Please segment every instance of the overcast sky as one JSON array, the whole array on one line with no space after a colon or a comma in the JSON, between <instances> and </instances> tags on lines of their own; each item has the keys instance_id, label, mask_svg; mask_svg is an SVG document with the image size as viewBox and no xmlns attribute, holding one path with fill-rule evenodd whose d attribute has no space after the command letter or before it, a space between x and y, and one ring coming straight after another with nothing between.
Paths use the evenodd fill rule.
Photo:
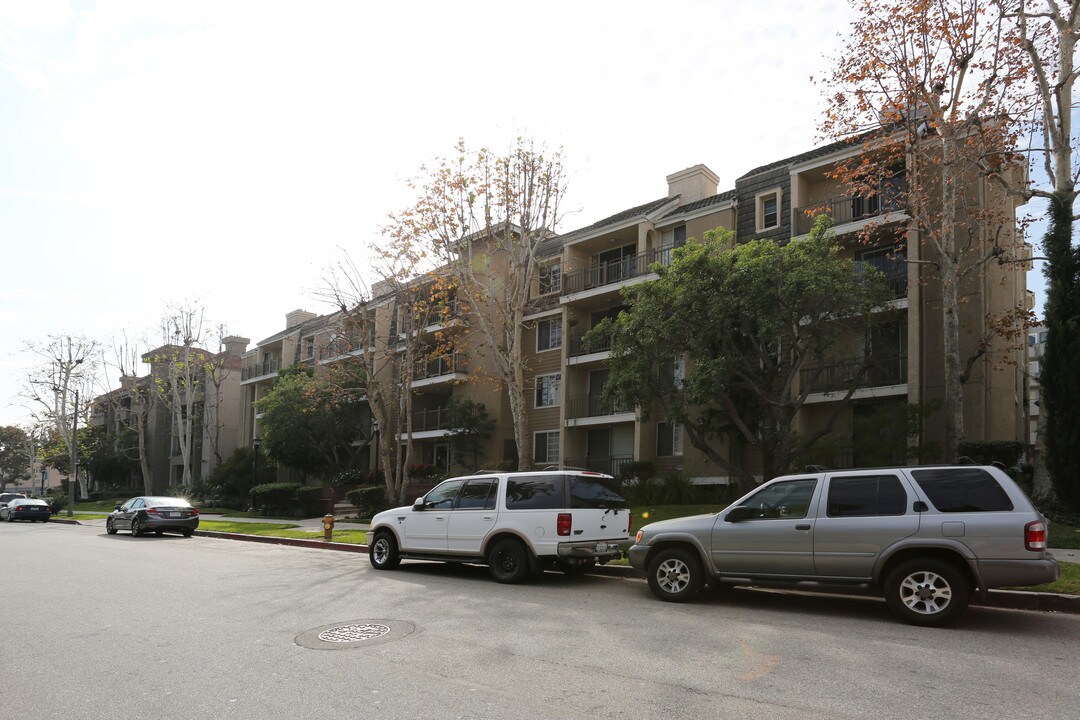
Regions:
<instances>
[{"instance_id":1,"label":"overcast sky","mask_svg":"<svg viewBox=\"0 0 1080 720\"><path fill-rule=\"evenodd\" d=\"M843 0L680 1L407 2L225 0L169 2L141 0L0 0L0 425L24 421L27 413L18 395L31 361L22 346L57 332L84 335L110 347L119 335L160 340L156 327L168 302L200 301L210 323L255 342L284 328L285 313L298 308L327 312L317 295L329 268L347 247L355 255L377 235L388 214L409 204L407 181L425 161L450 153L457 138L498 150L520 133L564 150L571 185L562 232L666 194L665 175L702 162L719 175L721 191L733 187L735 178L755 166L817 146L823 94L808 78L824 72L852 16Z\"/></svg>"}]
</instances>

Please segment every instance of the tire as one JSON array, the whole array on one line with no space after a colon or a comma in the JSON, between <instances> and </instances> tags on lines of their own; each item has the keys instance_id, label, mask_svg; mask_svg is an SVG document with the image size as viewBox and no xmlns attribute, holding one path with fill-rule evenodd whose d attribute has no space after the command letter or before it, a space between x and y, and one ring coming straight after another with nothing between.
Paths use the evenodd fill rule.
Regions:
<instances>
[{"instance_id":1,"label":"tire","mask_svg":"<svg viewBox=\"0 0 1080 720\"><path fill-rule=\"evenodd\" d=\"M383 531L376 534L374 541L369 547L369 559L374 569L381 570L391 570L397 567L401 560L396 539L391 533Z\"/></svg>"},{"instance_id":2,"label":"tire","mask_svg":"<svg viewBox=\"0 0 1080 720\"><path fill-rule=\"evenodd\" d=\"M114 535L117 533L117 529L114 526L111 518L107 518L106 530L109 535Z\"/></svg>"},{"instance_id":3,"label":"tire","mask_svg":"<svg viewBox=\"0 0 1080 720\"><path fill-rule=\"evenodd\" d=\"M154 531L155 535L159 537L163 536L164 532L164 531L159 529Z\"/></svg>"},{"instance_id":4,"label":"tire","mask_svg":"<svg viewBox=\"0 0 1080 720\"><path fill-rule=\"evenodd\" d=\"M131 519L130 525L131 537L140 537L143 533L140 523L137 517Z\"/></svg>"},{"instance_id":5,"label":"tire","mask_svg":"<svg viewBox=\"0 0 1080 720\"><path fill-rule=\"evenodd\" d=\"M573 562L561 559L556 561L558 568L565 574L569 576L578 576L586 574L594 569L596 561L591 559L578 562Z\"/></svg>"},{"instance_id":6,"label":"tire","mask_svg":"<svg viewBox=\"0 0 1080 720\"><path fill-rule=\"evenodd\" d=\"M960 570L946 562L928 558L905 561L891 571L885 581L884 589L886 605L907 623L923 626L942 626L955 621L967 607L971 591L970 583Z\"/></svg>"},{"instance_id":7,"label":"tire","mask_svg":"<svg viewBox=\"0 0 1080 720\"><path fill-rule=\"evenodd\" d=\"M194 532L195 531L189 528L186 528L182 530L182 535L186 538L190 538L193 534Z\"/></svg>"},{"instance_id":8,"label":"tire","mask_svg":"<svg viewBox=\"0 0 1080 720\"><path fill-rule=\"evenodd\" d=\"M489 573L496 582L508 584L520 583L533 574L527 549L517 540L505 538L495 542L488 555Z\"/></svg>"},{"instance_id":9,"label":"tire","mask_svg":"<svg viewBox=\"0 0 1080 720\"><path fill-rule=\"evenodd\" d=\"M704 573L696 553L682 548L670 548L659 552L649 563L647 574L650 589L657 598L669 602L687 602L699 593L704 584Z\"/></svg>"}]
</instances>

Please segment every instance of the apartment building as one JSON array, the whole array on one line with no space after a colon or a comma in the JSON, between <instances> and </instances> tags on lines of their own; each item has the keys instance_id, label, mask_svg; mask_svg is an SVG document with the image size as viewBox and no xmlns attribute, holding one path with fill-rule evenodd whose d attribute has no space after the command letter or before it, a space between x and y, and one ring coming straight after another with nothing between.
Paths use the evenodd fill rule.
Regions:
<instances>
[{"instance_id":1,"label":"apartment building","mask_svg":"<svg viewBox=\"0 0 1080 720\"><path fill-rule=\"evenodd\" d=\"M1041 386L1040 382L1041 360L1044 352L1047 335L1047 328L1043 323L1029 328L1027 336L1027 356L1026 371L1028 383L1027 406L1027 424L1028 430L1027 441L1033 452L1038 444L1038 426L1041 413Z\"/></svg>"}]
</instances>

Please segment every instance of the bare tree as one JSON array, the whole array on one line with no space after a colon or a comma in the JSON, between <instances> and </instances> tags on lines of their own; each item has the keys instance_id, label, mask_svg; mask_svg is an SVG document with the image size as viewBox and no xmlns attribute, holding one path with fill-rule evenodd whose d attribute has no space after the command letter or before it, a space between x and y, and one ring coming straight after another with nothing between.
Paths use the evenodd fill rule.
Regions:
<instances>
[{"instance_id":1,"label":"bare tree","mask_svg":"<svg viewBox=\"0 0 1080 720\"><path fill-rule=\"evenodd\" d=\"M393 216L386 232L390 237L427 245L445 266L457 285L457 293L471 309L470 318L481 338L480 351L487 354L496 379L507 390L520 468L527 467L531 458L525 385L526 365L521 340L530 295L537 273L537 249L542 241L554 234L566 182L560 151L547 155L543 146L519 138L504 156L482 149L473 153L459 140L454 159L439 159L412 184L419 197L411 208ZM473 363L474 373L484 365Z\"/></svg>"},{"instance_id":2,"label":"bare tree","mask_svg":"<svg viewBox=\"0 0 1080 720\"><path fill-rule=\"evenodd\" d=\"M114 347L115 365L119 372L120 392L113 394L114 411L118 413L122 422L136 432L138 443L138 458L144 493L149 494L153 492L151 466L148 447L149 419L158 399L157 387L150 376L139 378L138 372L144 352L125 339Z\"/></svg>"}]
</instances>

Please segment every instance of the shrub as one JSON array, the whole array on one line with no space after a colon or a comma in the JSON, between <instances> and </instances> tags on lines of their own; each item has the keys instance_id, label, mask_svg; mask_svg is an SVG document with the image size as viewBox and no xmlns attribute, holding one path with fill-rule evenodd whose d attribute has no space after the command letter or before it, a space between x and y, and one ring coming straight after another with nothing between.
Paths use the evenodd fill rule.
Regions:
<instances>
[{"instance_id":1,"label":"shrub","mask_svg":"<svg viewBox=\"0 0 1080 720\"><path fill-rule=\"evenodd\" d=\"M1017 465L1022 454L1026 448L1025 444L1020 441L963 441L958 444L958 452L963 456L967 456L979 464L987 465L999 463L1006 468L1013 468Z\"/></svg>"},{"instance_id":2,"label":"shrub","mask_svg":"<svg viewBox=\"0 0 1080 720\"><path fill-rule=\"evenodd\" d=\"M45 496L44 499L48 502L52 509L53 514L55 514L66 508L68 499L66 495L58 494L50 494Z\"/></svg>"},{"instance_id":3,"label":"shrub","mask_svg":"<svg viewBox=\"0 0 1080 720\"><path fill-rule=\"evenodd\" d=\"M296 511L294 506L297 489L301 487L299 483L284 483L279 482L257 485L253 490L257 505L263 514L278 515L288 515Z\"/></svg>"},{"instance_id":4,"label":"shrub","mask_svg":"<svg viewBox=\"0 0 1080 720\"><path fill-rule=\"evenodd\" d=\"M359 515L370 516L390 506L386 498L384 486L373 486L354 489L346 493L347 500L356 507Z\"/></svg>"},{"instance_id":5,"label":"shrub","mask_svg":"<svg viewBox=\"0 0 1080 720\"><path fill-rule=\"evenodd\" d=\"M295 490L295 497L299 515L305 517L321 516L327 512L327 504L326 497L329 489L322 486L301 486Z\"/></svg>"},{"instance_id":6,"label":"shrub","mask_svg":"<svg viewBox=\"0 0 1080 720\"><path fill-rule=\"evenodd\" d=\"M651 461L634 461L623 463L620 469L618 479L624 482L628 480L635 480L639 481L651 479L655 477L655 464Z\"/></svg>"}]
</instances>

